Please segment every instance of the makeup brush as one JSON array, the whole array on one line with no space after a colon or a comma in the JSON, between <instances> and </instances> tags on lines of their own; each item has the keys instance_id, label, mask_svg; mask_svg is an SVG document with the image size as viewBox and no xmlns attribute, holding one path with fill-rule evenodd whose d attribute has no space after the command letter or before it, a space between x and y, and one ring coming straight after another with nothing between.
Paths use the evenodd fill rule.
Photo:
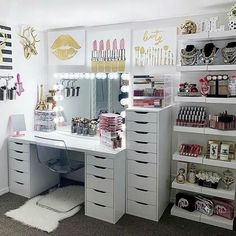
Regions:
<instances>
[{"instance_id":1,"label":"makeup brush","mask_svg":"<svg viewBox=\"0 0 236 236\"><path fill-rule=\"evenodd\" d=\"M118 54L117 43L117 39L115 39L113 40L112 51L112 72L117 72L118 70L118 62L117 64L118 58Z\"/></svg>"},{"instance_id":2,"label":"makeup brush","mask_svg":"<svg viewBox=\"0 0 236 236\"><path fill-rule=\"evenodd\" d=\"M120 41L119 57L118 66L118 71L123 72L125 71L125 64L126 60L125 53L125 42L123 37Z\"/></svg>"},{"instance_id":3,"label":"makeup brush","mask_svg":"<svg viewBox=\"0 0 236 236\"><path fill-rule=\"evenodd\" d=\"M98 56L97 45L97 41L95 40L94 39L93 44L91 55L91 68L92 72L97 72L98 70L98 66L97 68L98 64Z\"/></svg>"},{"instance_id":4,"label":"makeup brush","mask_svg":"<svg viewBox=\"0 0 236 236\"><path fill-rule=\"evenodd\" d=\"M110 44L110 40L107 40L106 43L105 59L105 64L104 62L105 66L105 72L111 72L111 65L112 67L111 63L112 65L111 60L111 55Z\"/></svg>"},{"instance_id":5,"label":"makeup brush","mask_svg":"<svg viewBox=\"0 0 236 236\"><path fill-rule=\"evenodd\" d=\"M100 72L104 72L105 67L104 66L104 58L105 60L104 55L105 57L104 52L104 43L102 39L99 43L99 52L98 67L98 71Z\"/></svg>"}]
</instances>

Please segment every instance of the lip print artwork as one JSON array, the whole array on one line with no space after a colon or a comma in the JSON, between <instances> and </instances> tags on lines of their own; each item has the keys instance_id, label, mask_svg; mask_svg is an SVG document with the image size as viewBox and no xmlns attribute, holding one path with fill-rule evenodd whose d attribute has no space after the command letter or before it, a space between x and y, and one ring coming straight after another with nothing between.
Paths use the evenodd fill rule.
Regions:
<instances>
[{"instance_id":1,"label":"lip print artwork","mask_svg":"<svg viewBox=\"0 0 236 236\"><path fill-rule=\"evenodd\" d=\"M133 32L133 65L136 67L144 67L149 66L147 67L164 66L174 66L176 62L175 63L176 53L176 28L165 28L161 29L157 28L152 28L154 29L138 30Z\"/></svg>"},{"instance_id":2,"label":"lip print artwork","mask_svg":"<svg viewBox=\"0 0 236 236\"><path fill-rule=\"evenodd\" d=\"M54 42L51 48L54 55L61 60L66 60L70 59L75 56L79 49L81 48L79 44L69 35L60 35Z\"/></svg>"},{"instance_id":3,"label":"lip print artwork","mask_svg":"<svg viewBox=\"0 0 236 236\"><path fill-rule=\"evenodd\" d=\"M85 63L85 31L83 30L67 30L63 31L53 31L48 33L48 48L49 64L52 65L84 65Z\"/></svg>"},{"instance_id":4,"label":"lip print artwork","mask_svg":"<svg viewBox=\"0 0 236 236\"><path fill-rule=\"evenodd\" d=\"M88 54L89 52L88 60L88 64L91 65L91 71L96 73L97 72L123 72L128 70L130 59L130 31L126 30L122 31L118 30L119 31L112 31L90 32L88 34Z\"/></svg>"}]
</instances>

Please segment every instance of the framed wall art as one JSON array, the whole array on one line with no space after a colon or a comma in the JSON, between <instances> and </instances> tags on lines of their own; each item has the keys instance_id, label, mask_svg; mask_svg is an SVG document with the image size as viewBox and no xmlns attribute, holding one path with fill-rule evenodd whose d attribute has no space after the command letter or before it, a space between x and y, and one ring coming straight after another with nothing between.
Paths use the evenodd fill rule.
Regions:
<instances>
[{"instance_id":1,"label":"framed wall art","mask_svg":"<svg viewBox=\"0 0 236 236\"><path fill-rule=\"evenodd\" d=\"M65 30L61 31L54 31L48 32L48 59L49 65L78 65L82 66L85 65L85 31L83 30Z\"/></svg>"}]
</instances>

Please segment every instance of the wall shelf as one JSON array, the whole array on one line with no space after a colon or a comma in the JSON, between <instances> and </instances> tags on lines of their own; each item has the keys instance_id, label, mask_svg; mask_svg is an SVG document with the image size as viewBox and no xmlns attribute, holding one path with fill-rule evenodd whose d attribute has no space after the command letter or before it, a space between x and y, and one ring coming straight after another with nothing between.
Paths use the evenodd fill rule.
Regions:
<instances>
[{"instance_id":1,"label":"wall shelf","mask_svg":"<svg viewBox=\"0 0 236 236\"><path fill-rule=\"evenodd\" d=\"M187 97L179 96L175 96L174 100L176 101L174 102L181 102L185 103L183 102L190 103L205 103L206 101L206 97L202 96L198 97L189 97L185 96Z\"/></svg>"},{"instance_id":2,"label":"wall shelf","mask_svg":"<svg viewBox=\"0 0 236 236\"><path fill-rule=\"evenodd\" d=\"M175 96L174 101L175 99L175 102L192 103L200 103L217 104L235 104L236 106L236 97L229 97L225 98L217 97L203 97L205 96L197 97L189 97Z\"/></svg>"},{"instance_id":3,"label":"wall shelf","mask_svg":"<svg viewBox=\"0 0 236 236\"><path fill-rule=\"evenodd\" d=\"M201 164L203 163L203 159L204 157L205 156L201 155L197 157L185 156L181 155L177 152L173 154L172 159L176 161L188 162L193 163Z\"/></svg>"},{"instance_id":4,"label":"wall shelf","mask_svg":"<svg viewBox=\"0 0 236 236\"><path fill-rule=\"evenodd\" d=\"M177 126L175 125L173 129L174 131L178 132L191 133L204 134L205 132L205 128L188 127L184 126Z\"/></svg>"},{"instance_id":5,"label":"wall shelf","mask_svg":"<svg viewBox=\"0 0 236 236\"><path fill-rule=\"evenodd\" d=\"M175 205L174 205L171 210L171 215L199 222L212 225L215 226L231 230L233 229L233 224L234 220L229 220L222 217L216 215L210 216L205 215L197 211L191 212L185 210L180 208Z\"/></svg>"},{"instance_id":6,"label":"wall shelf","mask_svg":"<svg viewBox=\"0 0 236 236\"><path fill-rule=\"evenodd\" d=\"M181 190L193 192L195 193L209 195L231 200L234 200L235 196L235 185L232 185L232 190L226 190L222 188L218 187L217 189L209 188L200 186L197 184L192 184L187 182L183 184L180 184L176 182L176 178L172 183L172 188L178 189Z\"/></svg>"}]
</instances>

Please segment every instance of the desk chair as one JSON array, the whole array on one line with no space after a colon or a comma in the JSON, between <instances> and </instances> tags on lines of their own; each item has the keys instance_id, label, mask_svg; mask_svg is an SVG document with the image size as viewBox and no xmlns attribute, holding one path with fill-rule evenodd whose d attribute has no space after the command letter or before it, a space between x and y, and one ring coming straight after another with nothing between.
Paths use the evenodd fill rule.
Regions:
<instances>
[{"instance_id":1,"label":"desk chair","mask_svg":"<svg viewBox=\"0 0 236 236\"><path fill-rule=\"evenodd\" d=\"M38 161L52 171L58 173L59 175L59 179L58 188L60 187L61 183L61 178L63 174L68 174L73 172L79 169L84 167L84 162L80 161L72 160L69 157L69 156L65 141L63 140L48 138L37 136L35 136L36 145L36 149ZM42 207L47 208L51 210L58 211L54 209L44 205L40 204L40 203L41 198L36 204Z\"/></svg>"}]
</instances>

